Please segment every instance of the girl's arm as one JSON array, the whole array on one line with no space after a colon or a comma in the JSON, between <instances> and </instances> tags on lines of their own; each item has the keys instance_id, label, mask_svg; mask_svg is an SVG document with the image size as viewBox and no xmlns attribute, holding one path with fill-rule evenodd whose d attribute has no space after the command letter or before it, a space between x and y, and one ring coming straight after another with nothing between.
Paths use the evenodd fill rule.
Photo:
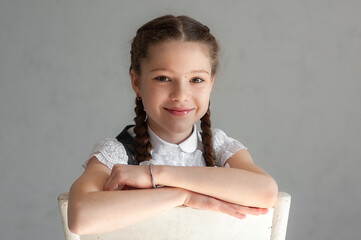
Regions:
<instances>
[{"instance_id":1,"label":"girl's arm","mask_svg":"<svg viewBox=\"0 0 361 240\"><path fill-rule=\"evenodd\" d=\"M178 188L150 189L115 191L104 191L103 188L105 183L109 177L110 169L101 163L94 157L89 162L85 171L74 183L71 188L69 194L68 218L69 228L73 233L84 234L104 232L115 230L129 225L160 212L183 204L186 196L185 191Z\"/></svg>"},{"instance_id":2,"label":"girl's arm","mask_svg":"<svg viewBox=\"0 0 361 240\"><path fill-rule=\"evenodd\" d=\"M278 186L274 179L262 169L255 165L249 153L246 149L242 149L233 155L227 162L231 168L218 167L214 168L210 167L181 167L155 166L155 174L154 178L156 183L160 185L179 187L218 198L225 201L242 205L266 208L273 207L277 199L278 191Z\"/></svg>"},{"instance_id":3,"label":"girl's arm","mask_svg":"<svg viewBox=\"0 0 361 240\"><path fill-rule=\"evenodd\" d=\"M206 209L225 213L241 219L245 217L245 214L252 214L257 215L266 213L265 209L257 209L249 208L226 202L204 195L179 188L169 187L154 189L146 189L111 191L104 191L103 188L110 175L110 171L108 167L99 162L94 156L89 162L85 171L74 183L71 188L69 195L68 218L69 229L73 232L79 234L88 234L112 231L135 223L141 220L166 210L183 204L190 207L201 209ZM150 178L149 173L145 178Z\"/></svg>"},{"instance_id":4,"label":"girl's arm","mask_svg":"<svg viewBox=\"0 0 361 240\"><path fill-rule=\"evenodd\" d=\"M183 188L188 190L217 198L234 204L264 208L268 208L273 207L277 199L278 189L277 184L272 177L263 170L254 164L250 155L246 149L242 149L233 155L227 162L231 168L217 167L218 168L208 167L181 167L153 165L153 176L156 184L160 185ZM139 178L142 174L139 172L147 166L135 166L119 165L114 168L106 185L106 189L110 190L115 189L120 185L125 185L137 187L147 186L151 184L149 180Z\"/></svg>"}]
</instances>

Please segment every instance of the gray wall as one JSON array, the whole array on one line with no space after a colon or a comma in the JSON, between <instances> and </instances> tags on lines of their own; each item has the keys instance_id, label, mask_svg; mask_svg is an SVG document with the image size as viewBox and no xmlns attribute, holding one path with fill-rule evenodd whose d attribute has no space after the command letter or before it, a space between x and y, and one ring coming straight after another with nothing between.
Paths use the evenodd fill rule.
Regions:
<instances>
[{"instance_id":1,"label":"gray wall","mask_svg":"<svg viewBox=\"0 0 361 240\"><path fill-rule=\"evenodd\" d=\"M1 239L64 239L56 199L58 194L68 190L71 184L83 171L81 164L87 157L95 141L100 138L113 136L126 124L131 123L133 116L133 98L127 72L129 63L129 43L137 28L148 20L166 13L190 15L207 24L218 38L222 46L221 67L212 97L213 126L221 128L229 135L238 139L248 147L256 163L273 175L278 182L280 190L289 192L293 198L289 222L288 239L358 239L361 233L359 226L361 221L360 197L361 119L361 78L361 2L356 0L332 1L321 0L229 1L62 1L48 0L40 1L0 0L0 151L1 155L0 180L1 187L0 222Z\"/></svg>"}]
</instances>

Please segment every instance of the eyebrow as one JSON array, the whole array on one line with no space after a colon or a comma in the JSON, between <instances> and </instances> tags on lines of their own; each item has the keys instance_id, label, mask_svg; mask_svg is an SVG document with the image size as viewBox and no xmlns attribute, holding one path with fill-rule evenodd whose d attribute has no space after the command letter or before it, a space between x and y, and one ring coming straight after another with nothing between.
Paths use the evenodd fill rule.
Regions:
<instances>
[{"instance_id":1,"label":"eyebrow","mask_svg":"<svg viewBox=\"0 0 361 240\"><path fill-rule=\"evenodd\" d=\"M156 69L152 69L150 72L162 71L166 71L174 73L174 71L164 68L154 68ZM209 72L205 70L194 70L189 73L195 74L193 73L205 73L209 75Z\"/></svg>"}]
</instances>

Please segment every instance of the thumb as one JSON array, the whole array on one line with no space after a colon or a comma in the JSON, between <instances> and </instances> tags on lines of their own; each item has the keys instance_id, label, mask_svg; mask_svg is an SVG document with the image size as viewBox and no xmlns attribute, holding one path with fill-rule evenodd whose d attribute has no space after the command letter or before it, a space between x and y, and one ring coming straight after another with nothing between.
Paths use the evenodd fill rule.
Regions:
<instances>
[{"instance_id":1,"label":"thumb","mask_svg":"<svg viewBox=\"0 0 361 240\"><path fill-rule=\"evenodd\" d=\"M105 184L104 186L104 190L107 191L112 191L116 190L120 189L118 190L122 189L123 186L118 184L116 180L117 179L111 178L109 178Z\"/></svg>"}]
</instances>

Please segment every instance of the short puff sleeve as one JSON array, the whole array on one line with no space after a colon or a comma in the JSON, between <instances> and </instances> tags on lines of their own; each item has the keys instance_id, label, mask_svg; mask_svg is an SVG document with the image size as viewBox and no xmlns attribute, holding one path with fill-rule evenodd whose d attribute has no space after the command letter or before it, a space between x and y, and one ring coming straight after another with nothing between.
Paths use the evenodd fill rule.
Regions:
<instances>
[{"instance_id":1,"label":"short puff sleeve","mask_svg":"<svg viewBox=\"0 0 361 240\"><path fill-rule=\"evenodd\" d=\"M216 166L221 167L225 167L225 165L226 161L230 158L238 151L242 149L247 149L243 144L236 140L232 138L227 136L222 130L218 129L214 129L213 132L213 137L212 137L215 154L216 159L215 160Z\"/></svg>"},{"instance_id":2,"label":"short puff sleeve","mask_svg":"<svg viewBox=\"0 0 361 240\"><path fill-rule=\"evenodd\" d=\"M88 159L83 165L84 169L85 168L90 158L94 156L102 163L106 165L108 168L112 169L115 164L127 164L128 160L128 156L123 144L114 138L107 138L99 141L94 144L91 154L90 154Z\"/></svg>"}]
</instances>

